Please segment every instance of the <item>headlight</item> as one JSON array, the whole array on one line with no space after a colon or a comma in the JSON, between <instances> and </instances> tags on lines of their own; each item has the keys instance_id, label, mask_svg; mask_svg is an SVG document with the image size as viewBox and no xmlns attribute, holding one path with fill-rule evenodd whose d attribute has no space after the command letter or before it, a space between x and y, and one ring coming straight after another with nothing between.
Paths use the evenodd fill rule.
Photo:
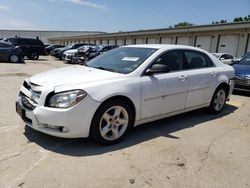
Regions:
<instances>
[{"instance_id":1,"label":"headlight","mask_svg":"<svg viewBox=\"0 0 250 188\"><path fill-rule=\"evenodd\" d=\"M73 106L80 102L87 94L85 91L81 90L73 90L75 91L71 91L59 93L52 96L49 100L48 105L49 107L60 108L68 108Z\"/></svg>"}]
</instances>

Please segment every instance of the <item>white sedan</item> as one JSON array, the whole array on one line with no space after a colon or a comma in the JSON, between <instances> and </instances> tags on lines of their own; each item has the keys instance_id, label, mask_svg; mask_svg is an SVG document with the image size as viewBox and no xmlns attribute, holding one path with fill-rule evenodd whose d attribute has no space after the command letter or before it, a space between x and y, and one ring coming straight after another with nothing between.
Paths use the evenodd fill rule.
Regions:
<instances>
[{"instance_id":1,"label":"white sedan","mask_svg":"<svg viewBox=\"0 0 250 188\"><path fill-rule=\"evenodd\" d=\"M231 61L235 59L235 57L230 54L226 53L212 53L213 55L221 61L226 64L230 64L233 62Z\"/></svg>"},{"instance_id":2,"label":"white sedan","mask_svg":"<svg viewBox=\"0 0 250 188\"><path fill-rule=\"evenodd\" d=\"M189 111L206 107L213 113L218 113L222 111L226 101L231 95L233 88L233 79L235 75L234 71L232 67L224 64L212 55L205 51L197 48L185 46L173 45L132 45L115 49L89 61L84 67L79 65L57 69L35 75L25 80L22 86L16 102L16 110L26 124L31 128L49 135L68 138L87 137L91 137L100 144L113 144L119 142L126 134L131 127Z\"/></svg>"}]
</instances>

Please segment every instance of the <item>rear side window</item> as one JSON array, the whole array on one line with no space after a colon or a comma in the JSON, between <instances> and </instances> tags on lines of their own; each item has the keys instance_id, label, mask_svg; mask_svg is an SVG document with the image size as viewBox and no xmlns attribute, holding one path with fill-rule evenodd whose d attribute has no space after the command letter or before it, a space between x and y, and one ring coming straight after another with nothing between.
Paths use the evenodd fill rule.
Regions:
<instances>
[{"instance_id":1,"label":"rear side window","mask_svg":"<svg viewBox=\"0 0 250 188\"><path fill-rule=\"evenodd\" d=\"M19 39L20 46L21 45L31 45L31 44L28 39Z\"/></svg>"},{"instance_id":2,"label":"rear side window","mask_svg":"<svg viewBox=\"0 0 250 188\"><path fill-rule=\"evenodd\" d=\"M228 59L233 59L233 56L229 55L230 54L225 54L221 56L221 58Z\"/></svg>"},{"instance_id":3,"label":"rear side window","mask_svg":"<svg viewBox=\"0 0 250 188\"><path fill-rule=\"evenodd\" d=\"M194 69L203 68L212 67L213 65L213 64L209 57L205 54L199 52L193 51L184 51L185 56L186 58L187 68L190 69Z\"/></svg>"},{"instance_id":4,"label":"rear side window","mask_svg":"<svg viewBox=\"0 0 250 188\"><path fill-rule=\"evenodd\" d=\"M168 52L164 54L157 58L155 62L153 63L156 64L163 64L168 66L170 72L177 71L181 70L182 68L183 60L181 51L170 51L172 52Z\"/></svg>"},{"instance_id":5,"label":"rear side window","mask_svg":"<svg viewBox=\"0 0 250 188\"><path fill-rule=\"evenodd\" d=\"M14 38L6 38L8 39L4 39L4 41L9 42L15 44L17 43L17 40Z\"/></svg>"}]
</instances>

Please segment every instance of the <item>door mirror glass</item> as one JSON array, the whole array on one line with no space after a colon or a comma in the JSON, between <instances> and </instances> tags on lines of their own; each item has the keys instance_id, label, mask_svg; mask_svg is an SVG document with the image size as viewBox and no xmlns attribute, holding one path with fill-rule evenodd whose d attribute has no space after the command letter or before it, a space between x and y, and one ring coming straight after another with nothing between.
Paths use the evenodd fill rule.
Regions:
<instances>
[{"instance_id":1,"label":"door mirror glass","mask_svg":"<svg viewBox=\"0 0 250 188\"><path fill-rule=\"evenodd\" d=\"M159 73L168 73L169 71L169 69L167 65L161 64L154 64L151 68L147 69L146 74L147 75L151 75Z\"/></svg>"}]
</instances>

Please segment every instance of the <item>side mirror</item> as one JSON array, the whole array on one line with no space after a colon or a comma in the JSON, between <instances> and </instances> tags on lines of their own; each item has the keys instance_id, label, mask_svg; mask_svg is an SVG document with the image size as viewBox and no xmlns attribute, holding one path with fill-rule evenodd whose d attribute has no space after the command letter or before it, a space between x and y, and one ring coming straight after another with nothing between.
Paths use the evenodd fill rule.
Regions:
<instances>
[{"instance_id":1,"label":"side mirror","mask_svg":"<svg viewBox=\"0 0 250 188\"><path fill-rule=\"evenodd\" d=\"M154 74L163 73L168 73L170 71L167 65L161 64L154 64L151 68L147 69L145 74L149 76Z\"/></svg>"},{"instance_id":2,"label":"side mirror","mask_svg":"<svg viewBox=\"0 0 250 188\"><path fill-rule=\"evenodd\" d=\"M240 62L238 61L240 60L233 60L228 64L230 65L234 65Z\"/></svg>"},{"instance_id":3,"label":"side mirror","mask_svg":"<svg viewBox=\"0 0 250 188\"><path fill-rule=\"evenodd\" d=\"M226 60L224 59L226 58L223 57L219 58L219 60Z\"/></svg>"}]
</instances>

